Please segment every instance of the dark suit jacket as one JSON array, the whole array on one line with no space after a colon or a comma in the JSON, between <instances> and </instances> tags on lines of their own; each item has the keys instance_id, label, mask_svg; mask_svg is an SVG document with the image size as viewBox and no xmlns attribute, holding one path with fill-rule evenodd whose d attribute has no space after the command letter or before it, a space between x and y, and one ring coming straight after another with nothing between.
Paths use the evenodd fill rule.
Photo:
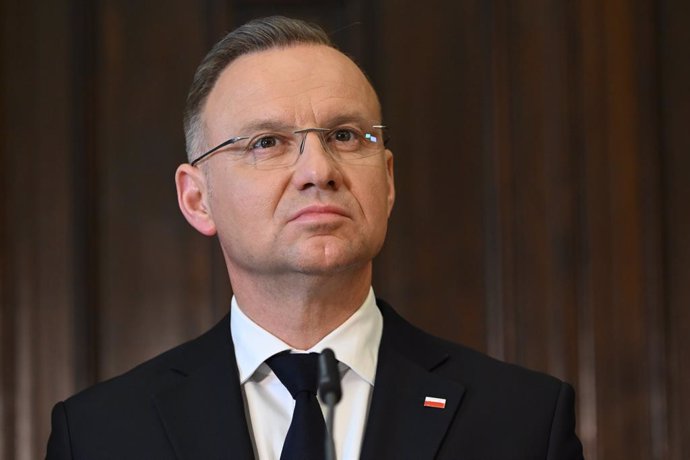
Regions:
<instances>
[{"instance_id":1,"label":"dark suit jacket","mask_svg":"<svg viewBox=\"0 0 690 460\"><path fill-rule=\"evenodd\" d=\"M408 323L383 301L377 300L385 319L376 378L361 455L361 459L427 459L510 460L533 459L566 460L582 458L581 445L574 432L574 392L570 386L554 378L497 361L479 353L426 334ZM48 445L47 459L68 459L93 460L110 459L252 459L253 454L227 316L210 331L143 364L123 375L88 389L56 405L52 415L52 431ZM425 396L447 399L445 409L424 407Z\"/></svg>"}]
</instances>

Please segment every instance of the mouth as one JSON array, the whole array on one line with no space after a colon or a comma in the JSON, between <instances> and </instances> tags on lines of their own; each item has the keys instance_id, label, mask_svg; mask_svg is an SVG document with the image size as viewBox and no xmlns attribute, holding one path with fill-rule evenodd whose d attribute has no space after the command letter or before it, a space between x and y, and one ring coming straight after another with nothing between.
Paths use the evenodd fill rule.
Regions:
<instances>
[{"instance_id":1,"label":"mouth","mask_svg":"<svg viewBox=\"0 0 690 460\"><path fill-rule=\"evenodd\" d=\"M297 221L302 222L310 222L330 220L343 218L344 217L348 219L349 215L346 210L338 206L328 205L312 205L301 209L292 215L289 220L291 222Z\"/></svg>"}]
</instances>

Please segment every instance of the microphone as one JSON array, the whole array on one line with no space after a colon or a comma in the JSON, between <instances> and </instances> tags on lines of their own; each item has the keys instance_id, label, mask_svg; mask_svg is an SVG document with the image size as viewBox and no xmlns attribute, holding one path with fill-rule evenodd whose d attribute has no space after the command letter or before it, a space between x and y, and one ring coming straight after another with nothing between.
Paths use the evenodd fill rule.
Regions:
<instances>
[{"instance_id":1,"label":"microphone","mask_svg":"<svg viewBox=\"0 0 690 460\"><path fill-rule=\"evenodd\" d=\"M321 353L318 359L318 377L319 395L322 402L326 404L327 408L326 424L325 457L326 460L336 460L333 433L334 416L335 406L340 400L342 396L342 392L338 364L334 352L330 349L326 348Z\"/></svg>"}]
</instances>

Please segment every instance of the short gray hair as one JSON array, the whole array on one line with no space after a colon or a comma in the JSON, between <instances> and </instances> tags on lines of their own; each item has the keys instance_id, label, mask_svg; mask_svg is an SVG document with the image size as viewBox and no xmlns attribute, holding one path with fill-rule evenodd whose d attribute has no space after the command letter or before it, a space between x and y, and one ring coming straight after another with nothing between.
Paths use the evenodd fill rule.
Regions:
<instances>
[{"instance_id":1,"label":"short gray hair","mask_svg":"<svg viewBox=\"0 0 690 460\"><path fill-rule=\"evenodd\" d=\"M223 70L240 56L277 47L286 47L298 44L316 44L336 48L322 27L301 20L278 16L272 16L250 21L229 33L216 44L205 57L197 69L187 98L184 116L184 126L187 155L189 162L207 148L203 133L202 111L209 94Z\"/></svg>"}]
</instances>

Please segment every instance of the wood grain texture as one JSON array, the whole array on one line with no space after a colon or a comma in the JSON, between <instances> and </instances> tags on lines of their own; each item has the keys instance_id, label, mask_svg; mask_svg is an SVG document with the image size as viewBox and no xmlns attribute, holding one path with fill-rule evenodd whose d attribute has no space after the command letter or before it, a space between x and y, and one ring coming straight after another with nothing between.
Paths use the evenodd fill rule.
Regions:
<instances>
[{"instance_id":1,"label":"wood grain texture","mask_svg":"<svg viewBox=\"0 0 690 460\"><path fill-rule=\"evenodd\" d=\"M115 375L181 341L196 336L217 319L219 311L212 306L211 252L215 242L197 235L187 226L177 208L173 178L176 166L185 159L180 118L186 92L196 65L208 46L205 32L210 26L202 8L196 8L188 2L168 2L164 9L153 3L141 4L103 0L99 7L97 36L99 63L97 90L98 98L96 152L100 174L99 213L96 217L100 228L98 282L101 287L99 319L99 378Z\"/></svg>"},{"instance_id":2,"label":"wood grain texture","mask_svg":"<svg viewBox=\"0 0 690 460\"><path fill-rule=\"evenodd\" d=\"M447 338L464 341L474 347L481 347L485 340L485 321L481 307L486 298L483 274L485 270L482 209L482 113L481 94L484 63L480 52L481 40L480 2L447 3L439 10L425 8L416 10L415 15L404 15L399 12L414 10L416 2L383 2L381 40L386 63L379 62L379 80L383 89L384 116L391 133L391 148L395 157L396 202L386 245L375 265L377 293L390 301L414 322Z\"/></svg>"},{"instance_id":3,"label":"wood grain texture","mask_svg":"<svg viewBox=\"0 0 690 460\"><path fill-rule=\"evenodd\" d=\"M662 153L662 202L664 206L662 219L664 244L662 256L664 261L662 277L665 288L664 324L666 332L666 352L663 356L667 363L666 383L668 396L658 404L665 404L668 409L669 438L667 447L670 460L680 460L690 457L690 425L687 421L690 414L690 366L690 334L690 238L690 214L688 206L690 202L690 143L688 136L688 121L690 117L690 97L687 83L690 79L690 29L687 25L690 18L690 5L684 1L670 0L662 3L658 11L659 39L658 56L661 94L660 107L660 145Z\"/></svg>"},{"instance_id":4,"label":"wood grain texture","mask_svg":"<svg viewBox=\"0 0 690 460\"><path fill-rule=\"evenodd\" d=\"M384 249L375 262L375 291L422 328L512 362L548 372L573 383L577 391L578 429L588 459L684 459L690 456L690 370L690 239L690 161L687 123L690 118L690 9L683 0L486 2L441 0L426 4L410 0L268 1L136 2L65 0L0 2L2 27L0 114L0 302L0 457L10 459L41 458L49 430L51 404L97 381L118 374L165 349L200 333L228 310L231 289L217 241L196 235L177 210L172 173L185 156L180 115L194 69L209 47L228 30L255 16L280 13L321 23L337 44L361 64L379 91L395 157L397 200Z\"/></svg>"},{"instance_id":5,"label":"wood grain texture","mask_svg":"<svg viewBox=\"0 0 690 460\"><path fill-rule=\"evenodd\" d=\"M13 358L3 362L3 455L19 460L41 458L48 433L50 409L55 400L74 390L74 343L75 331L73 323L74 275L72 236L74 205L71 193L72 178L71 161L72 134L71 130L70 69L62 64L71 54L69 11L60 0L41 2L40 9L35 2L4 4L3 55L8 57L3 74L3 134L2 147L4 160L2 181L5 194L2 221L9 240L3 244L4 273L3 285L8 288L3 295L3 330L2 343L3 357L12 352ZM33 25L27 30L22 27L26 24Z\"/></svg>"}]
</instances>

